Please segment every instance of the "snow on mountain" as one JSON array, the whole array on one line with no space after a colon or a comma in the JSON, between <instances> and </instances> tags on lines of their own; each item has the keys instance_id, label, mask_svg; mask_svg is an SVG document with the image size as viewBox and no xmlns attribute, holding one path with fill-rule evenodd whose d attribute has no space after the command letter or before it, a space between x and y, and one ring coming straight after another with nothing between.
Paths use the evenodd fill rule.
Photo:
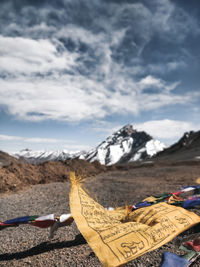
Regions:
<instances>
[{"instance_id":1,"label":"snow on mountain","mask_svg":"<svg viewBox=\"0 0 200 267\"><path fill-rule=\"evenodd\" d=\"M153 156L159 152L164 150L165 146L165 145L158 140L155 140L153 139L149 141L145 144L145 146L138 150L129 161L135 161L140 160L142 159L142 155L146 154L148 158Z\"/></svg>"},{"instance_id":2,"label":"snow on mountain","mask_svg":"<svg viewBox=\"0 0 200 267\"><path fill-rule=\"evenodd\" d=\"M162 151L165 147L165 145L159 141L154 139L149 135L143 131L141 132L134 130L132 125L128 124L110 136L96 148L92 150L85 154L85 159L91 162L96 160L100 162L101 164L110 165L117 163L129 162L130 161L143 160L151 157L157 153L157 152Z\"/></svg>"},{"instance_id":3,"label":"snow on mountain","mask_svg":"<svg viewBox=\"0 0 200 267\"><path fill-rule=\"evenodd\" d=\"M33 163L38 163L46 161L50 161L63 160L75 158L84 159L90 162L92 162L96 160L105 165L111 165L117 163L123 163L140 160L144 160L150 158L157 153L161 151L165 148L164 144L157 140L154 140L151 136L144 132L135 130L132 125L128 124L119 130L115 132L104 141L95 148L87 152L82 151L76 152L69 152L65 150L61 151L33 151L26 149L14 154L16 158Z\"/></svg>"},{"instance_id":4,"label":"snow on mountain","mask_svg":"<svg viewBox=\"0 0 200 267\"><path fill-rule=\"evenodd\" d=\"M14 153L13 156L21 160L26 161L30 163L40 163L48 161L52 161L65 160L74 158L78 158L80 155L81 153L85 154L83 152L77 151L79 152L69 152L65 150L59 151L60 150L56 151L34 151L27 149L23 150L22 150L18 153Z\"/></svg>"}]
</instances>

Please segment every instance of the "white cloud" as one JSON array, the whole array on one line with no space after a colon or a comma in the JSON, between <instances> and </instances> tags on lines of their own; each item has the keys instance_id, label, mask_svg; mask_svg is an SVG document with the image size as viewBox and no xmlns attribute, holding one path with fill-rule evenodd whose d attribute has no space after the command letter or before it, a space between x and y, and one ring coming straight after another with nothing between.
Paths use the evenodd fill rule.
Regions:
<instances>
[{"instance_id":1,"label":"white cloud","mask_svg":"<svg viewBox=\"0 0 200 267\"><path fill-rule=\"evenodd\" d=\"M75 53L70 53L66 51L59 55L55 46L48 40L39 39L41 40L35 40L27 38L17 37L8 37L0 36L0 72L8 72L18 76L20 72L26 75L36 72L42 73L54 70L54 69L59 70L65 69L68 70L73 66L77 56Z\"/></svg>"},{"instance_id":2,"label":"white cloud","mask_svg":"<svg viewBox=\"0 0 200 267\"><path fill-rule=\"evenodd\" d=\"M141 79L139 83L138 84L141 89L152 88L157 88L157 89L170 91L175 89L180 83L179 81L169 84L164 81L164 80L157 78L154 77L150 75L149 75L142 79Z\"/></svg>"},{"instance_id":3,"label":"white cloud","mask_svg":"<svg viewBox=\"0 0 200 267\"><path fill-rule=\"evenodd\" d=\"M0 140L3 141L14 141L23 140L23 138L21 137L14 136L4 135L0 135Z\"/></svg>"},{"instance_id":4,"label":"white cloud","mask_svg":"<svg viewBox=\"0 0 200 267\"><path fill-rule=\"evenodd\" d=\"M18 136L2 135L0 135L0 141L20 141L28 143L55 143L66 142L66 140L61 139L49 138L32 137L30 138ZM67 141L68 143L69 141L69 140Z\"/></svg>"},{"instance_id":5,"label":"white cloud","mask_svg":"<svg viewBox=\"0 0 200 267\"><path fill-rule=\"evenodd\" d=\"M158 79L150 75L147 76L140 81L139 84L142 86L140 87L147 88L153 86L157 87L158 88L162 88L163 86L163 85L160 79Z\"/></svg>"},{"instance_id":6,"label":"white cloud","mask_svg":"<svg viewBox=\"0 0 200 267\"><path fill-rule=\"evenodd\" d=\"M123 79L123 76L116 77L116 81L112 82L113 90L105 83L90 79L77 74L76 76L64 75L66 76L60 76L59 80L45 79L21 78L10 80L6 80L0 79L0 104L7 106L10 113L21 119L36 121L48 119L68 121L77 121L81 120L103 118L110 114L129 113L136 114L144 110L153 110L166 105L181 104L193 101L193 95L174 95L168 90L170 86L173 87L173 84L162 85L165 90L155 94L147 94L140 91L136 83L127 79Z\"/></svg>"},{"instance_id":7,"label":"white cloud","mask_svg":"<svg viewBox=\"0 0 200 267\"><path fill-rule=\"evenodd\" d=\"M175 120L163 119L165 120L153 120L138 124L133 124L133 127L138 130L142 130L145 131L154 137L160 139L171 139L180 138L185 132L193 130L196 131L200 129L200 124L198 125L191 122Z\"/></svg>"}]
</instances>

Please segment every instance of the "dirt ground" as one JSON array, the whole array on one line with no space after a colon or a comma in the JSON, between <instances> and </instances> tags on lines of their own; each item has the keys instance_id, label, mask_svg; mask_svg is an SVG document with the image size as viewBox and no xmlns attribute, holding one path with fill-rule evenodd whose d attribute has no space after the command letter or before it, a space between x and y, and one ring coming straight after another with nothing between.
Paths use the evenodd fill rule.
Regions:
<instances>
[{"instance_id":1,"label":"dirt ground","mask_svg":"<svg viewBox=\"0 0 200 267\"><path fill-rule=\"evenodd\" d=\"M104 172L97 175L97 176L86 179L84 184L92 196L100 202L104 207L114 206L122 206L125 204L133 204L153 194L176 191L183 186L192 185L196 184L196 179L200 177L200 162L179 163L177 164L171 163L166 164L160 163L154 164L150 163L139 165L135 165L119 166L117 170ZM52 241L48 239L49 230L33 227L26 225L15 228L8 228L0 232L0 266L87 266L101 266L98 259L80 234L74 222L72 226L59 229ZM57 215L70 212L69 205L69 199L70 181L45 184L33 185L25 191L16 193L0 194L0 220L4 220L20 216L31 215L45 215L51 213ZM181 234L172 241L152 252L146 254L126 264L125 266L150 267L155 267L160 266L162 253L166 251L173 252L179 255L184 254L178 248L182 240L193 234L198 234L200 228L198 225ZM196 267L200 265L200 259L195 261L192 266ZM200 215L200 210L193 209L196 213Z\"/></svg>"},{"instance_id":2,"label":"dirt ground","mask_svg":"<svg viewBox=\"0 0 200 267\"><path fill-rule=\"evenodd\" d=\"M97 162L90 163L84 160L78 159L74 159L63 161L56 161L52 162L50 161L42 163L37 165L28 163L24 163L11 157L10 156L11 160L7 160L7 157L2 157L6 163L2 166L0 166L0 193L11 192L16 192L20 190L24 189L30 186L30 185L51 183L52 182L63 182L69 179L69 172L73 171L80 175L85 176L91 176L96 175L107 170L107 167ZM2 152L0 152L1 157Z\"/></svg>"}]
</instances>

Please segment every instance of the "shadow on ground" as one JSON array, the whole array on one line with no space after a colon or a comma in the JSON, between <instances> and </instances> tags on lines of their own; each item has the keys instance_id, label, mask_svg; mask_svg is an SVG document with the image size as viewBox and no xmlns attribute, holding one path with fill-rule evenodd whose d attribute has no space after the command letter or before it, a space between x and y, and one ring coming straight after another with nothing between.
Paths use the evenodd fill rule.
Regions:
<instances>
[{"instance_id":1,"label":"shadow on ground","mask_svg":"<svg viewBox=\"0 0 200 267\"><path fill-rule=\"evenodd\" d=\"M76 246L83 244L87 243L86 242L84 238L81 234L77 234L74 240L63 242L59 242L53 243L43 242L36 246L27 250L14 253L7 253L0 255L0 261L7 261L15 259L19 260L20 259L24 259L24 258L40 254L57 249L59 249Z\"/></svg>"}]
</instances>

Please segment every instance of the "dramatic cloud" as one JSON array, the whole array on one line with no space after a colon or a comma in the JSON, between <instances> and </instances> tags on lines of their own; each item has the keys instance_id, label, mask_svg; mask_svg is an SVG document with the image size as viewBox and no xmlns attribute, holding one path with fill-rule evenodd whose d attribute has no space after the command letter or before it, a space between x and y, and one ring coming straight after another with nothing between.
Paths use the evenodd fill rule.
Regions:
<instances>
[{"instance_id":1,"label":"dramatic cloud","mask_svg":"<svg viewBox=\"0 0 200 267\"><path fill-rule=\"evenodd\" d=\"M177 95L174 94L168 89L175 86L171 84L165 85L164 81L159 81L163 90L149 94L140 90L140 85L129 80L124 81L121 77L112 82L113 86L112 90L103 82L99 82L96 80L92 80L79 75L74 76L68 75L60 77L56 82L51 78L44 79L38 78L32 79L18 78L6 80L0 79L0 104L7 106L9 112L21 119L38 121L48 119L72 121L76 121L88 119L101 118L113 113L118 114L122 113L127 114L127 113L136 114L145 110L153 110L165 105L182 104L193 102L193 94Z\"/></svg>"},{"instance_id":2,"label":"dramatic cloud","mask_svg":"<svg viewBox=\"0 0 200 267\"><path fill-rule=\"evenodd\" d=\"M32 73L37 73L44 74L54 70L58 71L63 69L68 70L72 67L76 58L76 54L70 53L67 51L59 54L55 46L48 40L34 40L25 38L17 37L6 37L0 36L0 71L3 73L9 73L15 76L22 74L26 77Z\"/></svg>"},{"instance_id":3,"label":"dramatic cloud","mask_svg":"<svg viewBox=\"0 0 200 267\"><path fill-rule=\"evenodd\" d=\"M198 20L170 0L160 1L156 0L139 2L139 1L96 1L60 0L58 1L27 1L18 2L12 1L2 1L0 13L2 19L0 41L0 104L11 114L22 120L37 121L48 120L74 121L100 119L111 115L128 114L135 116L145 111L152 111L166 106L192 104L197 105L200 95L189 88L180 89L183 85L180 75L180 71L185 69L192 57L193 50L188 45L190 39L199 37L200 33ZM177 71L177 76L171 73Z\"/></svg>"}]
</instances>

